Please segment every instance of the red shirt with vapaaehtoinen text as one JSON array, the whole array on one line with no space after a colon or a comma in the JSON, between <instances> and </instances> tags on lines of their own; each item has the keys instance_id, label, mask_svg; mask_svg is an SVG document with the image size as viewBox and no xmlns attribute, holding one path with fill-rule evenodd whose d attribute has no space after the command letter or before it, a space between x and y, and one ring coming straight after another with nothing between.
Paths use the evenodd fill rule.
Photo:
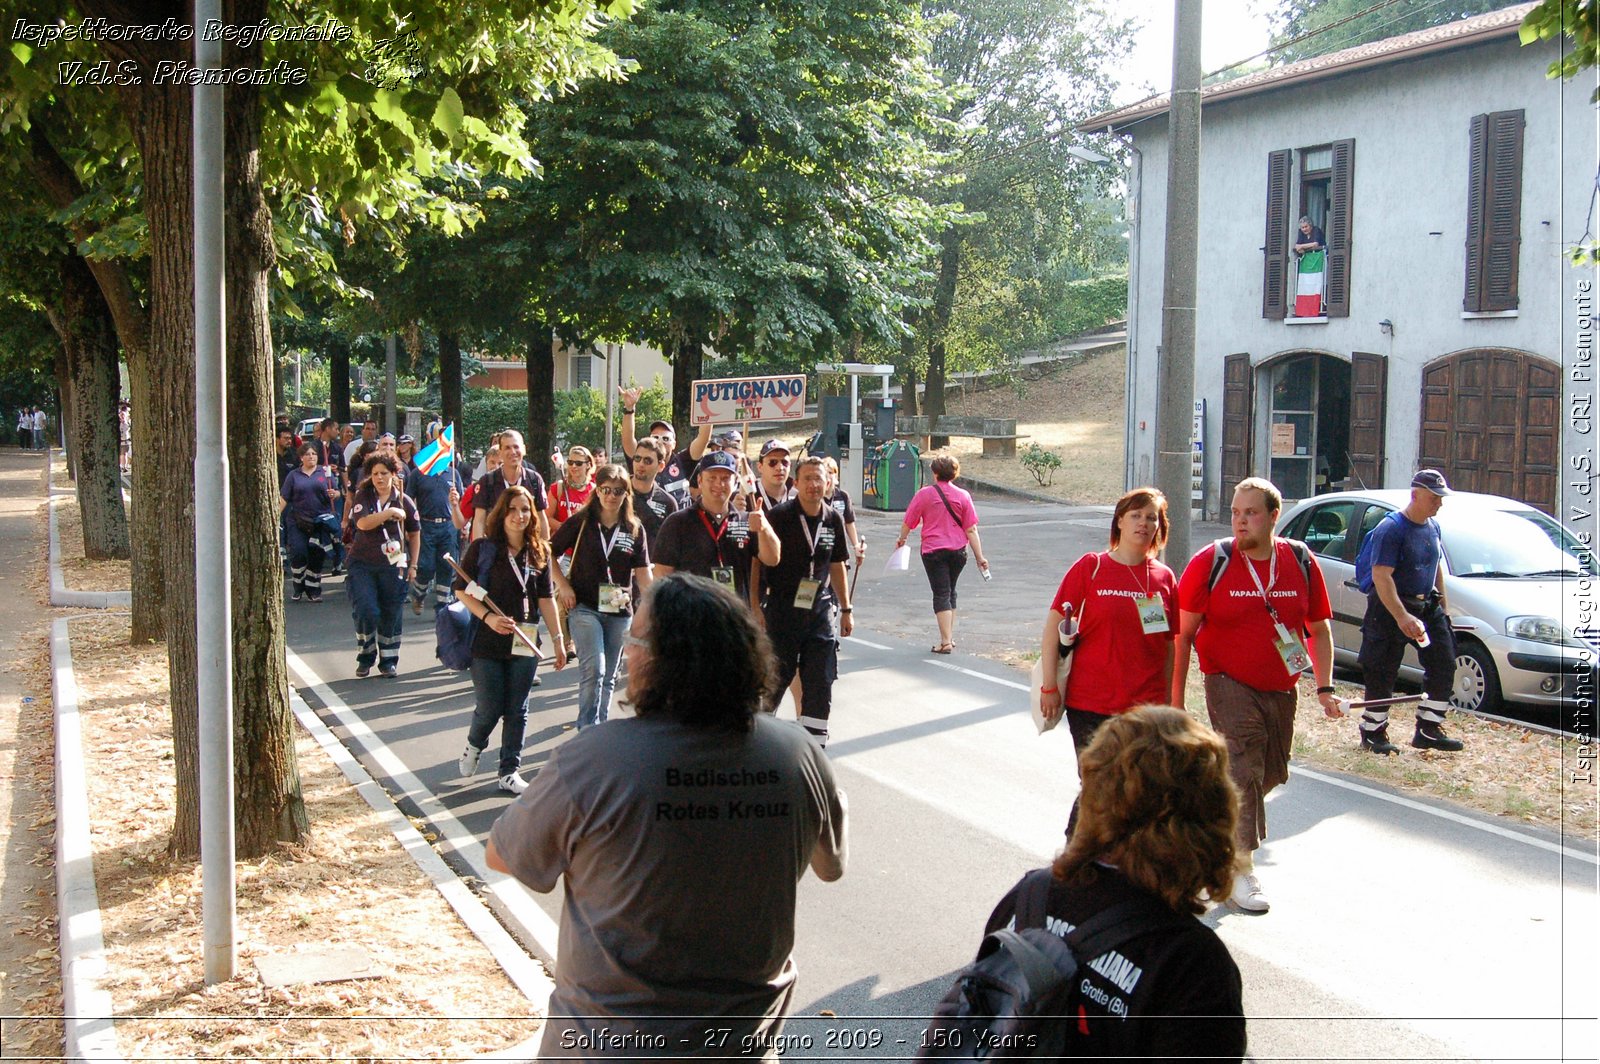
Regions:
<instances>
[{"instance_id":1,"label":"red shirt with vapaaehtoinen text","mask_svg":"<svg viewBox=\"0 0 1600 1064\"><path fill-rule=\"evenodd\" d=\"M1208 587L1216 544L1201 549L1186 567L1178 585L1179 610L1205 614L1194 640L1203 674L1221 673L1259 691L1289 691L1295 686L1276 648L1277 637L1274 622L1256 585L1245 565L1252 564L1281 622L1293 637L1302 638L1304 626L1332 617L1324 579L1314 557L1311 562L1309 586L1289 543L1274 537L1276 579L1272 578L1273 559L1254 561L1236 548L1214 590Z\"/></svg>"},{"instance_id":2,"label":"red shirt with vapaaehtoinen text","mask_svg":"<svg viewBox=\"0 0 1600 1064\"><path fill-rule=\"evenodd\" d=\"M1053 599L1051 608L1064 616L1069 602L1080 629L1072 654L1074 659L1062 700L1067 707L1103 715L1116 715L1146 703L1164 704L1169 697L1168 653L1177 628L1176 578L1170 567L1153 560L1131 567L1115 560L1108 552L1086 554L1069 568ZM1134 600L1151 595L1162 598L1169 630L1164 633L1145 634Z\"/></svg>"}]
</instances>

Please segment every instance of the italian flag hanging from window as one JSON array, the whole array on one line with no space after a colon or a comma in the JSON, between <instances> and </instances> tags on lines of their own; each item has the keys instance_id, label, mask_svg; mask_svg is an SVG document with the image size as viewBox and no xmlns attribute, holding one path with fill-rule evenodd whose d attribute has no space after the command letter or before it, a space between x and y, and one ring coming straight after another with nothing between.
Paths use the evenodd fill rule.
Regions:
<instances>
[{"instance_id":1,"label":"italian flag hanging from window","mask_svg":"<svg viewBox=\"0 0 1600 1064\"><path fill-rule=\"evenodd\" d=\"M1298 269L1298 283L1294 311L1296 317L1318 317L1323 314L1322 299L1325 278L1326 254L1324 250L1310 250L1301 254Z\"/></svg>"}]
</instances>

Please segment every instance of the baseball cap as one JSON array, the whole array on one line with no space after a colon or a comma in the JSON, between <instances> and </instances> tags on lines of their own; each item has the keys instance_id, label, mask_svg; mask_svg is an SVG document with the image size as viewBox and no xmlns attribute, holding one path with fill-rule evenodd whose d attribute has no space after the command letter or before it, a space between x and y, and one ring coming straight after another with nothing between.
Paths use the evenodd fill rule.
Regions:
<instances>
[{"instance_id":1,"label":"baseball cap","mask_svg":"<svg viewBox=\"0 0 1600 1064\"><path fill-rule=\"evenodd\" d=\"M402 434L399 438L398 442L403 444L406 443L414 443L415 441L414 437L410 434Z\"/></svg>"},{"instance_id":2,"label":"baseball cap","mask_svg":"<svg viewBox=\"0 0 1600 1064\"><path fill-rule=\"evenodd\" d=\"M743 437L739 431L730 429L722 432L713 437L712 443L718 447L731 446L743 446Z\"/></svg>"},{"instance_id":3,"label":"baseball cap","mask_svg":"<svg viewBox=\"0 0 1600 1064\"><path fill-rule=\"evenodd\" d=\"M707 451L697 465L695 471L697 477L710 470L717 469L725 470L733 473L738 469L737 462L732 455L720 450Z\"/></svg>"},{"instance_id":4,"label":"baseball cap","mask_svg":"<svg viewBox=\"0 0 1600 1064\"><path fill-rule=\"evenodd\" d=\"M763 459L769 454L776 451L780 451L787 456L791 453L790 448L780 440L776 439L770 439L762 445L758 456Z\"/></svg>"},{"instance_id":5,"label":"baseball cap","mask_svg":"<svg viewBox=\"0 0 1600 1064\"><path fill-rule=\"evenodd\" d=\"M670 422L663 420L655 420L650 423L647 430L652 434L658 427L673 431L673 427Z\"/></svg>"},{"instance_id":6,"label":"baseball cap","mask_svg":"<svg viewBox=\"0 0 1600 1064\"><path fill-rule=\"evenodd\" d=\"M1434 469L1423 469L1415 472L1410 486L1423 488L1438 496L1446 496L1453 493L1449 487L1442 473Z\"/></svg>"},{"instance_id":7,"label":"baseball cap","mask_svg":"<svg viewBox=\"0 0 1600 1064\"><path fill-rule=\"evenodd\" d=\"M386 431L380 434L378 438L380 441L385 440L394 441L396 438L394 434Z\"/></svg>"}]
</instances>

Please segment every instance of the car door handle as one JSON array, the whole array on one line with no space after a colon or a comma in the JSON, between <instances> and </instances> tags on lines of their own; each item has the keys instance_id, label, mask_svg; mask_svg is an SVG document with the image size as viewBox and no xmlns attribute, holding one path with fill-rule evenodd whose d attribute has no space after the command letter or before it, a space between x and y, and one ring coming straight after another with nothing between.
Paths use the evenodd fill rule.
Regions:
<instances>
[{"instance_id":1,"label":"car door handle","mask_svg":"<svg viewBox=\"0 0 1600 1064\"><path fill-rule=\"evenodd\" d=\"M1352 579L1353 580L1347 580L1343 582L1343 586L1348 589L1355 591L1359 591L1359 586L1356 581Z\"/></svg>"}]
</instances>

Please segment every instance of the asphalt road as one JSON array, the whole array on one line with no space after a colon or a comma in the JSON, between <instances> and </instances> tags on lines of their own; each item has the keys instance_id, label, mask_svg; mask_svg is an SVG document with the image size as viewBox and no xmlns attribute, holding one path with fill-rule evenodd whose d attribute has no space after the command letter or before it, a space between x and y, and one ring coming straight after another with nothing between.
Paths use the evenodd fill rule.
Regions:
<instances>
[{"instance_id":1,"label":"asphalt road","mask_svg":"<svg viewBox=\"0 0 1600 1064\"><path fill-rule=\"evenodd\" d=\"M995 581L963 578L956 656L931 656L932 624L922 573L879 575L899 518L862 515L872 551L857 593L859 634L843 651L830 754L851 800L851 865L840 883L802 882L797 957L800 973L789 1058L878 1059L910 1056L928 1011L973 952L992 903L1022 874L1053 856L1075 788L1070 739L1062 732L1033 736L1016 673L967 652L1027 646L1067 560L1105 540L1104 510L980 502ZM1594 1059L1600 1051L1594 930L1598 915L1594 849L1433 803L1400 798L1357 781L1301 770L1268 804L1273 837L1257 858L1273 911L1258 917L1218 909L1208 915L1244 972L1252 1054L1258 1059ZM410 814L428 818L456 866L485 880L547 947L560 896L532 899L482 868L481 840L506 802L487 773L463 782L454 773L471 708L470 684L433 661L431 619L408 614L399 680L354 680L354 635L339 580L319 606L289 603L291 667L303 694ZM537 772L575 716L576 673L546 671L531 708L523 771ZM1221 532L1199 529L1196 543Z\"/></svg>"}]
</instances>

